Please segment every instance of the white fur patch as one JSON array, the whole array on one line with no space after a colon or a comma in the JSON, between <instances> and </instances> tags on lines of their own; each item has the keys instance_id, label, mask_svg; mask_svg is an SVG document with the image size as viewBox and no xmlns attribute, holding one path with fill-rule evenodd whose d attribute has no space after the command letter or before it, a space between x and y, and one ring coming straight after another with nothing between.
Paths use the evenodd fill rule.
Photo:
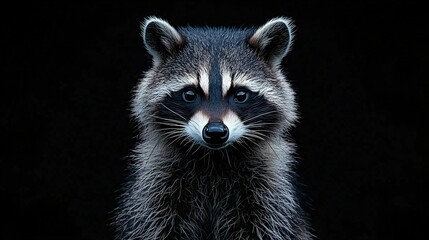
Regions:
<instances>
[{"instance_id":1,"label":"white fur patch","mask_svg":"<svg viewBox=\"0 0 429 240\"><path fill-rule=\"evenodd\" d=\"M178 91L182 89L186 86L193 86L197 87L198 85L198 80L196 76L191 74L187 74L183 76L179 76L171 80L173 81L167 85L165 84L158 86L158 90L154 93L151 93L151 96L146 96L147 101L150 102L155 103L167 95L170 96L171 92L173 92Z\"/></svg>"},{"instance_id":2,"label":"white fur patch","mask_svg":"<svg viewBox=\"0 0 429 240\"><path fill-rule=\"evenodd\" d=\"M204 93L207 98L209 94L209 78L208 71L206 69L202 68L199 73L200 77L199 82L199 84Z\"/></svg>"},{"instance_id":3,"label":"white fur patch","mask_svg":"<svg viewBox=\"0 0 429 240\"><path fill-rule=\"evenodd\" d=\"M222 76L222 96L225 97L228 91L231 87L232 83L231 73L228 71L223 71Z\"/></svg>"},{"instance_id":4,"label":"white fur patch","mask_svg":"<svg viewBox=\"0 0 429 240\"><path fill-rule=\"evenodd\" d=\"M246 74L239 74L234 77L232 83L234 87L234 88L245 87L252 91L264 96L268 100L273 102L278 101L281 96L279 96L278 92L275 88L274 90L272 83L271 85L269 81L259 81L253 77L245 75Z\"/></svg>"},{"instance_id":5,"label":"white fur patch","mask_svg":"<svg viewBox=\"0 0 429 240\"><path fill-rule=\"evenodd\" d=\"M269 87L268 83L266 86L261 85L261 83L255 79L244 74L238 74L234 77L234 81L232 83L235 88L241 87L245 87L254 92L261 92L264 88Z\"/></svg>"},{"instance_id":6,"label":"white fur patch","mask_svg":"<svg viewBox=\"0 0 429 240\"><path fill-rule=\"evenodd\" d=\"M198 111L193 115L185 128L186 133L195 141L198 142L203 142L202 135L203 128L205 127L209 120L209 117L201 111Z\"/></svg>"},{"instance_id":7,"label":"white fur patch","mask_svg":"<svg viewBox=\"0 0 429 240\"><path fill-rule=\"evenodd\" d=\"M233 111L230 110L223 116L222 120L224 124L228 127L229 131L229 137L228 142L231 143L235 141L243 135L244 135L246 131L246 127L245 126L239 118Z\"/></svg>"},{"instance_id":8,"label":"white fur patch","mask_svg":"<svg viewBox=\"0 0 429 240\"><path fill-rule=\"evenodd\" d=\"M178 89L176 91L182 88L187 85L189 85L197 87L198 85L198 80L196 76L189 74L187 74L187 75L176 80L177 82L181 84L181 87Z\"/></svg>"}]
</instances>

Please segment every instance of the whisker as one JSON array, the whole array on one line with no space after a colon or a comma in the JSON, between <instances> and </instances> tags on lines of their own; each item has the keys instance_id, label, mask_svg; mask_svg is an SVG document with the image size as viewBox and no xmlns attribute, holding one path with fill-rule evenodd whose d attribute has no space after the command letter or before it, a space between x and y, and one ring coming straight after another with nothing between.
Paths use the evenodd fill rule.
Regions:
<instances>
[{"instance_id":1,"label":"whisker","mask_svg":"<svg viewBox=\"0 0 429 240\"><path fill-rule=\"evenodd\" d=\"M183 119L187 121L187 119L178 113L167 107L165 104L161 103L162 106L171 112Z\"/></svg>"},{"instance_id":2,"label":"whisker","mask_svg":"<svg viewBox=\"0 0 429 240\"><path fill-rule=\"evenodd\" d=\"M203 156L198 159L200 160L205 159L205 157L209 155L211 152L210 150L205 150L207 151Z\"/></svg>"},{"instance_id":3,"label":"whisker","mask_svg":"<svg viewBox=\"0 0 429 240\"><path fill-rule=\"evenodd\" d=\"M265 135L259 134L255 132L256 133L246 133L247 138L248 137L255 138L261 140L265 140Z\"/></svg>"},{"instance_id":4,"label":"whisker","mask_svg":"<svg viewBox=\"0 0 429 240\"><path fill-rule=\"evenodd\" d=\"M162 104L159 104L168 110L181 118L186 121L191 121L189 122L197 123L191 119L186 119L185 117L171 109L164 104L160 103ZM174 121L181 122L177 120L176 120Z\"/></svg>"},{"instance_id":5,"label":"whisker","mask_svg":"<svg viewBox=\"0 0 429 240\"><path fill-rule=\"evenodd\" d=\"M254 131L263 132L272 133L277 134L278 132L270 130L260 129Z\"/></svg>"},{"instance_id":6,"label":"whisker","mask_svg":"<svg viewBox=\"0 0 429 240\"><path fill-rule=\"evenodd\" d=\"M261 126L274 125L278 125L278 123L270 123L259 121L257 122L253 122L247 125L248 126L252 125L253 126Z\"/></svg>"},{"instance_id":7,"label":"whisker","mask_svg":"<svg viewBox=\"0 0 429 240\"><path fill-rule=\"evenodd\" d=\"M178 130L174 130L172 131L167 131L160 133L160 136L170 135L174 134L180 136L178 135L183 135L183 131Z\"/></svg>"},{"instance_id":8,"label":"whisker","mask_svg":"<svg viewBox=\"0 0 429 240\"><path fill-rule=\"evenodd\" d=\"M227 150L225 150L226 155L228 163L230 168L232 168L232 167L229 155Z\"/></svg>"},{"instance_id":9,"label":"whisker","mask_svg":"<svg viewBox=\"0 0 429 240\"><path fill-rule=\"evenodd\" d=\"M182 145L185 141L187 141L192 140L188 138L190 137L186 136L181 140L180 144ZM186 145L185 143L184 145Z\"/></svg>"},{"instance_id":10,"label":"whisker","mask_svg":"<svg viewBox=\"0 0 429 240\"><path fill-rule=\"evenodd\" d=\"M182 131L176 130L178 131L169 131L160 133L160 137L163 137L165 139L173 137L177 138L178 137L186 137L184 136Z\"/></svg>"},{"instance_id":11,"label":"whisker","mask_svg":"<svg viewBox=\"0 0 429 240\"><path fill-rule=\"evenodd\" d=\"M167 128L157 129L151 130L154 132L165 132L165 133L173 131L177 131L184 132L180 130L182 129L179 129L175 127L165 127Z\"/></svg>"},{"instance_id":12,"label":"whisker","mask_svg":"<svg viewBox=\"0 0 429 240\"><path fill-rule=\"evenodd\" d=\"M262 132L266 132L279 133L276 131L270 130L262 128L266 126L265 124L257 124L259 125L254 124L250 124L246 126L249 130L253 131L257 132L255 131Z\"/></svg>"},{"instance_id":13,"label":"whisker","mask_svg":"<svg viewBox=\"0 0 429 240\"><path fill-rule=\"evenodd\" d=\"M166 118L155 115L150 115L150 116L155 118L157 119L164 120L169 122L181 124L185 124L184 122L174 119Z\"/></svg>"},{"instance_id":14,"label":"whisker","mask_svg":"<svg viewBox=\"0 0 429 240\"><path fill-rule=\"evenodd\" d=\"M152 121L147 123L156 124L160 124L172 126L180 127L184 127L187 125L184 123L168 122L169 121L163 122L159 122L161 121L155 122L156 121Z\"/></svg>"},{"instance_id":15,"label":"whisker","mask_svg":"<svg viewBox=\"0 0 429 240\"><path fill-rule=\"evenodd\" d=\"M244 138L249 141L256 145L256 146L260 147L260 145L252 139L252 138L247 135L243 135L243 139ZM261 138L259 139L263 140L265 139Z\"/></svg>"},{"instance_id":16,"label":"whisker","mask_svg":"<svg viewBox=\"0 0 429 240\"><path fill-rule=\"evenodd\" d=\"M193 152L190 154L193 155L201 148L201 145L197 145L197 146ZM191 147L193 147L195 144L194 142ZM189 153L191 149L192 148L190 148L188 152Z\"/></svg>"},{"instance_id":17,"label":"whisker","mask_svg":"<svg viewBox=\"0 0 429 240\"><path fill-rule=\"evenodd\" d=\"M245 123L259 117L269 114L277 112L278 111L274 111L275 110L271 111L265 112L264 113L254 116L248 119L246 119L242 122Z\"/></svg>"},{"instance_id":18,"label":"whisker","mask_svg":"<svg viewBox=\"0 0 429 240\"><path fill-rule=\"evenodd\" d=\"M186 154L189 154L192 149L194 148L195 144L195 143L191 141L188 141L183 145L192 144L189 146L190 147L186 149Z\"/></svg>"},{"instance_id":19,"label":"whisker","mask_svg":"<svg viewBox=\"0 0 429 240\"><path fill-rule=\"evenodd\" d=\"M252 151L252 149L250 145L245 141L242 141L241 144L247 151Z\"/></svg>"},{"instance_id":20,"label":"whisker","mask_svg":"<svg viewBox=\"0 0 429 240\"><path fill-rule=\"evenodd\" d=\"M249 138L248 140L257 146L260 146L258 143L253 140Z\"/></svg>"},{"instance_id":21,"label":"whisker","mask_svg":"<svg viewBox=\"0 0 429 240\"><path fill-rule=\"evenodd\" d=\"M183 136L177 135L172 135L170 136L166 136L168 137L164 140L169 139L173 139L173 141L167 142L169 143L165 146L168 147L180 140Z\"/></svg>"}]
</instances>

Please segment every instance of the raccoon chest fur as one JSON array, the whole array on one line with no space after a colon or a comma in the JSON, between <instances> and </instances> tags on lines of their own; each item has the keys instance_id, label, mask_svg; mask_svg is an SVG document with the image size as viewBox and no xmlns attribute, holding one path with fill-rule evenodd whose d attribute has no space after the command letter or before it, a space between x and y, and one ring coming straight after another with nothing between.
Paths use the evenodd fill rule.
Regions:
<instances>
[{"instance_id":1,"label":"raccoon chest fur","mask_svg":"<svg viewBox=\"0 0 429 240\"><path fill-rule=\"evenodd\" d=\"M286 182L275 175L282 175L287 176L287 172L276 172L269 169L261 160L237 153L231 152L232 156L226 157L224 153L217 153L210 155L203 155L205 158L187 158L180 156L172 165L151 167L138 175L147 177L138 180L153 188L137 190L140 186L134 186L134 192L137 196L128 198L136 200L130 205L144 207L144 212L135 212L132 218L136 221L146 220L140 226L150 227L150 223L156 226L164 226L164 232L158 232L155 238L168 239L294 239L287 227L295 224L299 227L298 214L288 209L296 204ZM282 229L271 230L281 232L268 234L269 227L274 227ZM153 230L147 229L147 233L154 234ZM161 171L154 174L153 169L157 169ZM271 238L272 234L277 235L277 238Z\"/></svg>"},{"instance_id":2,"label":"raccoon chest fur","mask_svg":"<svg viewBox=\"0 0 429 240\"><path fill-rule=\"evenodd\" d=\"M135 89L132 105L132 117L138 124L139 135L138 144L130 158L129 179L125 185L116 214L115 223L118 239L303 239L312 239L306 215L301 207L296 186L294 148L288 132L297 120L297 109L294 92L281 67L282 60L290 49L293 35L293 25L288 18L274 18L258 28L197 28L191 27L175 28L161 18L151 17L142 24L142 34L145 46L153 60L153 65L144 75Z\"/></svg>"}]
</instances>

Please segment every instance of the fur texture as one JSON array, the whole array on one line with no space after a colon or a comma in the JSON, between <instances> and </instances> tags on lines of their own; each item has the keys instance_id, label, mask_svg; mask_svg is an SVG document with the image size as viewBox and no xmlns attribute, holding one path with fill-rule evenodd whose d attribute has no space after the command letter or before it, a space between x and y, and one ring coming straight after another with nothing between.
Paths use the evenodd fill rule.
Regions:
<instances>
[{"instance_id":1,"label":"fur texture","mask_svg":"<svg viewBox=\"0 0 429 240\"><path fill-rule=\"evenodd\" d=\"M299 204L295 187L294 160L294 146L288 139L288 130L297 119L295 94L280 68L281 61L290 49L293 33L293 25L288 18L275 18L258 28L235 29L229 28L198 28L188 27L176 29L162 19L151 17L142 24L142 34L146 48L153 58L153 67L146 72L136 88L133 101L133 115L141 132L138 144L132 157L130 178L124 188L115 222L119 239L279 239L311 239L305 215Z\"/></svg>"}]
</instances>

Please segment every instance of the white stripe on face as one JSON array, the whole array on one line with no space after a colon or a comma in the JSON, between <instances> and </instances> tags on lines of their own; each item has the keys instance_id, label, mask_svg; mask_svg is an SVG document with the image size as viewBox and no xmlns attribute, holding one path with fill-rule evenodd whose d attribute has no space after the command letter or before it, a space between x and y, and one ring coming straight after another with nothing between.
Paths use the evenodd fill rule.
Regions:
<instances>
[{"instance_id":1,"label":"white stripe on face","mask_svg":"<svg viewBox=\"0 0 429 240\"><path fill-rule=\"evenodd\" d=\"M203 129L209 121L209 117L201 111L197 111L191 118L185 128L186 133L195 141L198 142L205 142L202 138L202 133Z\"/></svg>"},{"instance_id":2,"label":"white stripe on face","mask_svg":"<svg viewBox=\"0 0 429 240\"><path fill-rule=\"evenodd\" d=\"M224 71L222 74L222 96L225 97L227 93L231 86L232 82L231 73L228 71Z\"/></svg>"},{"instance_id":3,"label":"white stripe on face","mask_svg":"<svg viewBox=\"0 0 429 240\"><path fill-rule=\"evenodd\" d=\"M200 70L199 75L200 75L199 84L204 93L207 98L209 94L209 78L208 71L204 68Z\"/></svg>"},{"instance_id":4,"label":"white stripe on face","mask_svg":"<svg viewBox=\"0 0 429 240\"><path fill-rule=\"evenodd\" d=\"M260 88L261 88L260 83L254 79L243 74L238 74L234 77L233 86L236 87L241 87L245 86L246 87L250 90L254 92L259 92Z\"/></svg>"},{"instance_id":5,"label":"white stripe on face","mask_svg":"<svg viewBox=\"0 0 429 240\"><path fill-rule=\"evenodd\" d=\"M174 78L169 84L164 84L160 86L158 92L163 93L160 95L170 95L171 92L177 91L181 90L184 86L198 86L198 81L197 76L189 74L185 74L185 75Z\"/></svg>"},{"instance_id":6,"label":"white stripe on face","mask_svg":"<svg viewBox=\"0 0 429 240\"><path fill-rule=\"evenodd\" d=\"M183 85L189 85L198 86L198 80L196 76L194 75L188 74L183 78L181 78L178 82L182 84Z\"/></svg>"}]
</instances>

